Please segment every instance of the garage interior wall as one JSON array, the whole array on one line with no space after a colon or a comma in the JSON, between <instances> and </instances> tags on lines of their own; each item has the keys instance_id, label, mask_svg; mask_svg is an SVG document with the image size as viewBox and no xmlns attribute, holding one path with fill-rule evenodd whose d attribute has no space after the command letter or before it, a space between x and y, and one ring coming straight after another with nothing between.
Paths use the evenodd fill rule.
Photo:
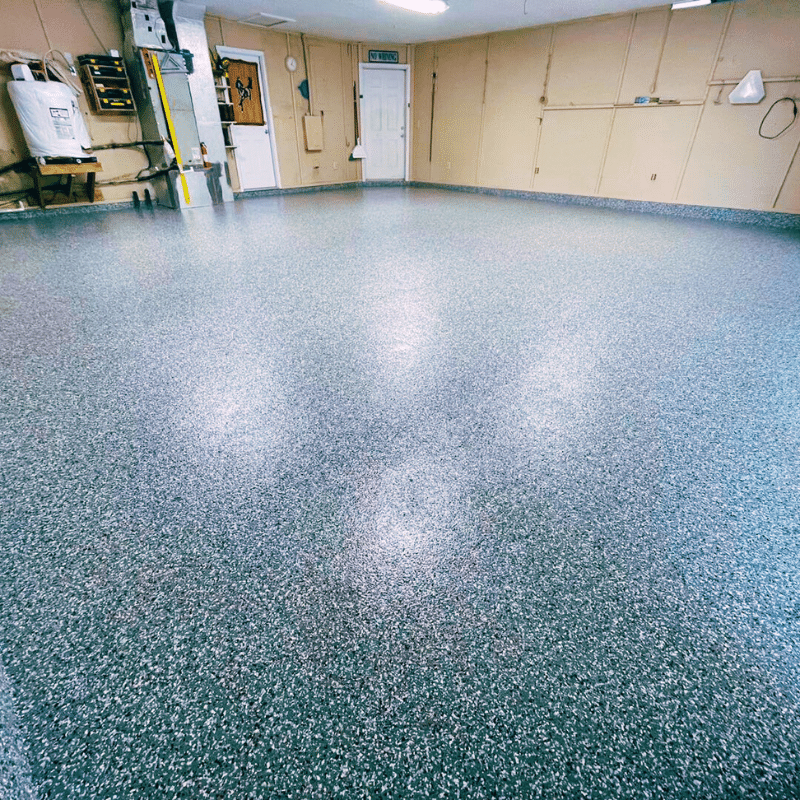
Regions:
<instances>
[{"instance_id":1,"label":"garage interior wall","mask_svg":"<svg viewBox=\"0 0 800 800\"><path fill-rule=\"evenodd\" d=\"M306 152L302 125L309 106L296 87L306 78L301 37L208 16L204 21L209 43L264 52L283 188L361 181L361 163L348 160L355 143L353 85L369 48L398 50L400 63L412 64L412 179L424 182L800 213L800 122L776 140L760 138L757 129L767 109L778 97L800 97L800 6L793 0L748 0L674 12L666 7L464 39L412 46L338 41L306 36L305 44L314 113L323 116L324 150ZM50 46L79 55L123 46L117 2L110 0L6 0L1 47L44 53ZM94 145L140 139L139 123L131 116L97 116L80 100ZM0 86L0 164L13 163L27 156L22 132L6 91ZM101 182L133 175L148 164L139 150L102 151ZM750 68L762 70L767 97L755 106L731 106L726 96ZM791 119L791 103L782 103L772 113L764 133L775 132ZM102 187L105 200L129 199L134 185ZM17 189L29 179L8 172L0 176L0 192ZM634 106L636 96L660 97L660 105ZM283 63L289 53L297 59L298 70L290 74ZM232 186L239 189L233 156L228 154ZM0 83L11 76L4 68Z\"/></svg>"},{"instance_id":2,"label":"garage interior wall","mask_svg":"<svg viewBox=\"0 0 800 800\"><path fill-rule=\"evenodd\" d=\"M666 7L460 40L417 45L415 51L412 179L423 182L800 213L800 122L772 142L758 135L759 124L773 101L786 96L800 99L800 5L794 0L748 0L679 11ZM767 96L757 105L731 105L726 97L750 69L761 69ZM792 103L781 103L769 117L763 133L775 133L792 118ZM660 105L635 106L636 96L660 97Z\"/></svg>"},{"instance_id":3,"label":"garage interior wall","mask_svg":"<svg viewBox=\"0 0 800 800\"><path fill-rule=\"evenodd\" d=\"M206 16L206 28L209 47L223 46L264 52L282 187L291 187L361 181L361 162L348 160L355 145L355 125L353 95L353 85L358 83L358 63L368 59L367 49L388 49L398 51L399 63L409 63L410 47L394 44L344 42L305 36L306 57L304 62L303 45L300 35L276 32L212 16ZM324 147L322 151L306 152L302 118L309 112L308 101L298 92L298 86L307 76L309 81L314 114L322 116ZM298 66L294 74L285 68L285 58L290 55L296 59ZM231 163L231 177L234 190L239 189L235 166ZM304 73L307 61L309 74Z\"/></svg>"},{"instance_id":4,"label":"garage interior wall","mask_svg":"<svg viewBox=\"0 0 800 800\"><path fill-rule=\"evenodd\" d=\"M348 160L355 145L353 86L358 80L358 62L368 60L368 49L389 49L398 51L400 63L409 63L412 48L404 45L336 41L307 36L305 42L314 113L323 117L324 149L318 153L305 151L302 119L309 106L296 87L306 77L301 38L207 15L205 22L209 48L220 45L264 52L282 184L284 188L361 181L360 162ZM52 47L76 55L122 49L122 30L117 0L4 0L5 22L0 47L43 54ZM136 117L119 115L101 116L91 113L85 97L79 98L93 145L141 139L141 132ZM0 86L0 167L26 158L28 153L17 117L4 86ZM130 176L147 166L147 159L140 149L104 151L98 154L103 166L99 182ZM130 199L133 189L143 190L148 184L102 187L104 200ZM8 171L0 176L0 192L11 191L31 184L29 179ZM234 157L229 153L230 178L234 191L239 189ZM289 53L297 59L298 70L291 74L283 63ZM0 70L0 81L4 84L11 78L9 68Z\"/></svg>"},{"instance_id":5,"label":"garage interior wall","mask_svg":"<svg viewBox=\"0 0 800 800\"><path fill-rule=\"evenodd\" d=\"M109 48L122 51L123 37L118 4L111 0L8 0L3 0L3 24L0 33L0 48L29 51L43 56L52 47L74 55L106 53ZM0 70L0 167L28 158L29 153L14 109L5 86L11 78L10 69L6 66ZM141 130L136 115L98 115L90 112L86 97L82 95L79 101L93 145L141 140ZM136 174L149 164L142 149L116 149L103 151L97 154L104 170L98 174L98 184ZM101 186L102 196L105 201L129 200L134 189L141 192L150 185L144 183L136 185ZM11 172L0 174L0 193L13 191L31 185L30 179Z\"/></svg>"}]
</instances>

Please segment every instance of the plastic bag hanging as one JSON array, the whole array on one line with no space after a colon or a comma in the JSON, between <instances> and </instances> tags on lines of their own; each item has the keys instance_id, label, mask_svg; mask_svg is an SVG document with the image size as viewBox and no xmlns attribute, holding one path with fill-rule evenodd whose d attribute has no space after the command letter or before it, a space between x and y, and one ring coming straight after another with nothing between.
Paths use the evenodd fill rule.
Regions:
<instances>
[{"instance_id":1,"label":"plastic bag hanging","mask_svg":"<svg viewBox=\"0 0 800 800\"><path fill-rule=\"evenodd\" d=\"M731 104L755 104L761 101L765 97L765 92L762 77L760 70L751 70L746 75L739 83L730 94L728 99Z\"/></svg>"}]
</instances>

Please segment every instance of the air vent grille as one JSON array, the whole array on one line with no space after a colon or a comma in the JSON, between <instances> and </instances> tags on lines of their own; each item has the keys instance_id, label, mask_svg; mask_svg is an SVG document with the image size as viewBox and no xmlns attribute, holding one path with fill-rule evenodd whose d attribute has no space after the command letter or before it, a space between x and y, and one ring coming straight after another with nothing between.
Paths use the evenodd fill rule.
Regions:
<instances>
[{"instance_id":1,"label":"air vent grille","mask_svg":"<svg viewBox=\"0 0 800 800\"><path fill-rule=\"evenodd\" d=\"M266 28L271 28L286 23L295 22L294 19L282 17L261 12L238 21L242 24Z\"/></svg>"}]
</instances>

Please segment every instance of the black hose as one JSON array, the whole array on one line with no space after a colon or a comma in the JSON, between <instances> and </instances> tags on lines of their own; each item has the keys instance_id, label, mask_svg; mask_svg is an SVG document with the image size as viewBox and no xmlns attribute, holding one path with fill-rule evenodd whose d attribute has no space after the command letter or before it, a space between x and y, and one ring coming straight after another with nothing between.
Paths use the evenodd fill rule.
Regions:
<instances>
[{"instance_id":1,"label":"black hose","mask_svg":"<svg viewBox=\"0 0 800 800\"><path fill-rule=\"evenodd\" d=\"M788 97L783 97L775 101L770 107L762 119L761 123L758 130L758 135L762 138L769 140L776 139L788 130L794 123L798 114L798 110L797 103L794 98ZM793 116L790 122L776 134L771 136L764 135L762 131L765 122L770 114L777 104L786 101L793 103Z\"/></svg>"},{"instance_id":2,"label":"black hose","mask_svg":"<svg viewBox=\"0 0 800 800\"><path fill-rule=\"evenodd\" d=\"M116 149L124 149L136 146L152 146L163 145L163 140L146 140L144 141L118 143L110 143L92 146L92 150L96 151Z\"/></svg>"}]
</instances>

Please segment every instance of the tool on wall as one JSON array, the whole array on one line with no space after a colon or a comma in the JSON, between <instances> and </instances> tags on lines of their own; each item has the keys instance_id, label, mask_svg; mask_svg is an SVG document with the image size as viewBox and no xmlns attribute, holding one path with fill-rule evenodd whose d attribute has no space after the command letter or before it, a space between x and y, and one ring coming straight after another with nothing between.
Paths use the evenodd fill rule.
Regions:
<instances>
[{"instance_id":1,"label":"tool on wall","mask_svg":"<svg viewBox=\"0 0 800 800\"><path fill-rule=\"evenodd\" d=\"M304 92L301 88L301 92L308 103L308 115L313 117L313 108L310 84L310 77L308 67L307 53L304 34L301 34L301 43L302 47L305 73L306 78L304 82L306 84Z\"/></svg>"},{"instance_id":2,"label":"tool on wall","mask_svg":"<svg viewBox=\"0 0 800 800\"><path fill-rule=\"evenodd\" d=\"M432 74L432 84L431 107L431 121L430 126L429 149L429 162L432 162L433 141L434 125L435 104L436 88L436 82L437 76L435 70Z\"/></svg>"},{"instance_id":3,"label":"tool on wall","mask_svg":"<svg viewBox=\"0 0 800 800\"><path fill-rule=\"evenodd\" d=\"M353 86L354 120L354 126L356 141L356 145L350 156L350 160L356 160L365 158L367 154L363 146L361 145L359 133L359 119L357 86L354 81Z\"/></svg>"},{"instance_id":4,"label":"tool on wall","mask_svg":"<svg viewBox=\"0 0 800 800\"><path fill-rule=\"evenodd\" d=\"M322 151L324 148L324 134L322 120L322 113L316 116L313 112L313 105L306 47L304 34L301 34L301 39L306 77L306 93L303 93L308 101L308 114L303 116L303 125L304 129L306 150L310 152Z\"/></svg>"}]
</instances>

